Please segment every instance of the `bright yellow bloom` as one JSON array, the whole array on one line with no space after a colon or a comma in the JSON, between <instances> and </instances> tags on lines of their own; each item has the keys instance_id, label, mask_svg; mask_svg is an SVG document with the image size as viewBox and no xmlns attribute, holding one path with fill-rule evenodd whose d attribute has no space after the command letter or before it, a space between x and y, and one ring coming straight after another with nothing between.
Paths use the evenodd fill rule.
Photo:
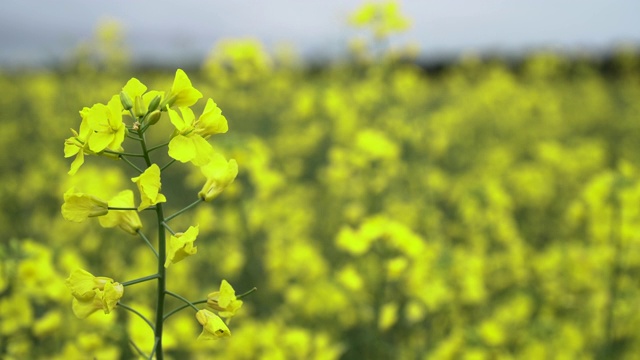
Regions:
<instances>
[{"instance_id":1,"label":"bright yellow bloom","mask_svg":"<svg viewBox=\"0 0 640 360\"><path fill-rule=\"evenodd\" d=\"M123 142L127 131L122 119L122 115L123 107L119 95L114 95L107 105L98 103L91 108L87 115L87 121L92 131L94 132L88 140L90 150L94 152L100 152L106 149L117 151L122 151L121 145Z\"/></svg>"},{"instance_id":2,"label":"bright yellow bloom","mask_svg":"<svg viewBox=\"0 0 640 360\"><path fill-rule=\"evenodd\" d=\"M74 297L81 300L87 300L94 297L94 290L97 289L103 290L105 285L110 282L113 282L113 279L106 277L97 277L85 270L81 269L76 269L70 273L70 277L66 279L66 285L71 291Z\"/></svg>"},{"instance_id":3,"label":"bright yellow bloom","mask_svg":"<svg viewBox=\"0 0 640 360\"><path fill-rule=\"evenodd\" d=\"M194 125L194 129L196 133L206 139L210 136L216 134L228 132L228 124L226 119L222 114L221 110L211 98L207 102L204 111Z\"/></svg>"},{"instance_id":4,"label":"bright yellow bloom","mask_svg":"<svg viewBox=\"0 0 640 360\"><path fill-rule=\"evenodd\" d=\"M139 212L149 207L158 203L166 202L166 197L160 193L161 186L160 175L160 168L155 164L153 164L145 170L140 176L130 179L137 184L141 197L141 203L138 208Z\"/></svg>"},{"instance_id":5,"label":"bright yellow bloom","mask_svg":"<svg viewBox=\"0 0 640 360\"><path fill-rule=\"evenodd\" d=\"M99 310L103 310L105 314L109 314L115 307L120 299L123 295L124 289L123 285L116 282L109 282L104 285L104 290L94 289L94 296L84 301L74 297L72 301L72 310L77 317L82 319L87 317L95 312Z\"/></svg>"},{"instance_id":6,"label":"bright yellow bloom","mask_svg":"<svg viewBox=\"0 0 640 360\"><path fill-rule=\"evenodd\" d=\"M95 290L92 292L93 296L86 300L79 300L74 297L72 301L72 310L74 314L77 318L83 319L87 317L97 311L103 308L102 296L103 291L99 290Z\"/></svg>"},{"instance_id":7,"label":"bright yellow bloom","mask_svg":"<svg viewBox=\"0 0 640 360\"><path fill-rule=\"evenodd\" d=\"M141 96L147 91L147 86L145 85L136 78L131 78L122 89L123 92L127 94L130 99L134 99L139 96Z\"/></svg>"},{"instance_id":8,"label":"bright yellow bloom","mask_svg":"<svg viewBox=\"0 0 640 360\"><path fill-rule=\"evenodd\" d=\"M191 108L181 107L182 118L175 110L168 109L170 120L176 129L176 135L170 140L168 153L171 157L184 163L191 161L195 166L202 166L209 162L214 153L211 144L195 131L195 116Z\"/></svg>"},{"instance_id":9,"label":"bright yellow bloom","mask_svg":"<svg viewBox=\"0 0 640 360\"><path fill-rule=\"evenodd\" d=\"M237 311L242 305L244 301L236 299L235 291L231 285L227 281L223 279L220 286L220 290L207 295L207 306L215 310L219 311L218 315L222 317L229 318L233 317Z\"/></svg>"},{"instance_id":10,"label":"bright yellow bloom","mask_svg":"<svg viewBox=\"0 0 640 360\"><path fill-rule=\"evenodd\" d=\"M120 298L122 298L124 291L124 287L122 284L115 282L109 282L105 284L104 291L102 299L103 303L103 309L106 315L114 309L118 302Z\"/></svg>"},{"instance_id":11,"label":"bright yellow bloom","mask_svg":"<svg viewBox=\"0 0 640 360\"><path fill-rule=\"evenodd\" d=\"M193 246L193 244L199 232L199 226L190 226L186 232L182 233L178 233L174 236L171 236L167 245L167 257L164 265L167 269L170 264L179 262L186 257L197 253L197 247Z\"/></svg>"},{"instance_id":12,"label":"bright yellow bloom","mask_svg":"<svg viewBox=\"0 0 640 360\"><path fill-rule=\"evenodd\" d=\"M227 326L222 319L210 311L205 309L206 310L201 310L196 313L196 318L201 325L203 325L203 332L199 335L198 340L216 340L220 338L231 336L230 331Z\"/></svg>"},{"instance_id":13,"label":"bright yellow bloom","mask_svg":"<svg viewBox=\"0 0 640 360\"><path fill-rule=\"evenodd\" d=\"M137 116L141 116L145 114L149 111L149 106L152 100L158 95L161 99L164 95L164 92L157 91L153 90L146 93L147 87L136 78L131 78L127 83L122 89L122 92L126 94L133 103L133 111ZM152 111L156 109L152 109Z\"/></svg>"},{"instance_id":14,"label":"bright yellow bloom","mask_svg":"<svg viewBox=\"0 0 640 360\"><path fill-rule=\"evenodd\" d=\"M210 201L217 197L226 187L234 181L238 173L238 167L237 162L233 159L227 161L220 153L214 153L212 156L210 161L205 165L200 167L201 171L207 179L205 184L198 194L200 198L206 201Z\"/></svg>"},{"instance_id":15,"label":"bright yellow bloom","mask_svg":"<svg viewBox=\"0 0 640 360\"><path fill-rule=\"evenodd\" d=\"M163 108L167 105L170 107L189 107L196 103L203 96L198 90L193 87L191 82L186 74L182 69L177 69L171 91L163 103Z\"/></svg>"},{"instance_id":16,"label":"bright yellow bloom","mask_svg":"<svg viewBox=\"0 0 640 360\"><path fill-rule=\"evenodd\" d=\"M111 210L108 214L99 218L100 225L108 228L117 226L121 229L132 235L136 235L138 230L142 228L142 224L137 212L132 210ZM132 190L124 190L108 201L109 207L126 208L134 208L134 195Z\"/></svg>"},{"instance_id":17,"label":"bright yellow bloom","mask_svg":"<svg viewBox=\"0 0 640 360\"><path fill-rule=\"evenodd\" d=\"M82 119L79 131L79 133L72 129L73 136L65 140L64 153L65 158L67 158L75 155L76 157L72 163L68 174L73 176L84 162L84 154L93 154L93 152L89 149L88 140L93 132L91 130L87 121L87 115L90 110L87 106L80 112Z\"/></svg>"},{"instance_id":18,"label":"bright yellow bloom","mask_svg":"<svg viewBox=\"0 0 640 360\"><path fill-rule=\"evenodd\" d=\"M124 293L124 286L107 277L96 277L87 271L80 269L76 269L71 273L70 277L66 280L66 284L74 297L72 303L72 309L75 315L80 318L85 318L98 310L102 310L107 314L113 310Z\"/></svg>"},{"instance_id":19,"label":"bright yellow bloom","mask_svg":"<svg viewBox=\"0 0 640 360\"><path fill-rule=\"evenodd\" d=\"M61 208L63 217L68 221L81 222L90 217L106 215L108 212L108 202L87 194L75 192L75 188L70 188L64 195L64 202Z\"/></svg>"}]
</instances>

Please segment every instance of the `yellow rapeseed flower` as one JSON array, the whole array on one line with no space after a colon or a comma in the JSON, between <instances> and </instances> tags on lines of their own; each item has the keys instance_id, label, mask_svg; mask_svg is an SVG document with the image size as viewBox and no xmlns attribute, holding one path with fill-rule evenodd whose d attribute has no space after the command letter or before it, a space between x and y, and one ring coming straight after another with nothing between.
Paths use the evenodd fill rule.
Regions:
<instances>
[{"instance_id":1,"label":"yellow rapeseed flower","mask_svg":"<svg viewBox=\"0 0 640 360\"><path fill-rule=\"evenodd\" d=\"M78 132L73 129L71 129L73 136L65 140L64 153L65 158L71 157L75 155L76 157L72 163L68 175L74 175L84 162L84 154L94 154L89 148L88 140L93 132L91 130L87 121L87 115L91 108L85 107L80 112L82 119L80 127Z\"/></svg>"},{"instance_id":2,"label":"yellow rapeseed flower","mask_svg":"<svg viewBox=\"0 0 640 360\"><path fill-rule=\"evenodd\" d=\"M196 318L203 327L203 332L199 335L198 340L216 340L220 338L231 336L230 331L227 326L222 319L212 312L205 309L206 310L201 310L196 313Z\"/></svg>"},{"instance_id":3,"label":"yellow rapeseed flower","mask_svg":"<svg viewBox=\"0 0 640 360\"><path fill-rule=\"evenodd\" d=\"M100 226L107 227L113 227L117 226L121 229L132 235L136 235L138 230L142 228L142 224L137 212L133 210L112 210L107 215L99 217ZM108 201L109 207L126 208L134 208L134 195L132 190L124 190Z\"/></svg>"},{"instance_id":4,"label":"yellow rapeseed flower","mask_svg":"<svg viewBox=\"0 0 640 360\"><path fill-rule=\"evenodd\" d=\"M176 73L170 93L162 104L162 108L168 105L170 107L188 107L193 105L202 97L202 93L193 87L191 81L182 69L178 69Z\"/></svg>"},{"instance_id":5,"label":"yellow rapeseed flower","mask_svg":"<svg viewBox=\"0 0 640 360\"><path fill-rule=\"evenodd\" d=\"M157 164L153 164L145 170L140 176L130 179L137 184L141 197L141 202L137 211L141 211L149 207L158 203L166 202L166 197L160 193L161 186L160 175L160 170Z\"/></svg>"},{"instance_id":6,"label":"yellow rapeseed flower","mask_svg":"<svg viewBox=\"0 0 640 360\"><path fill-rule=\"evenodd\" d=\"M190 226L186 232L182 233L178 233L174 236L171 236L167 245L167 257L164 265L167 269L170 264L179 262L186 257L197 253L197 248L193 244L196 239L199 232L199 226Z\"/></svg>"},{"instance_id":7,"label":"yellow rapeseed flower","mask_svg":"<svg viewBox=\"0 0 640 360\"><path fill-rule=\"evenodd\" d=\"M102 310L107 314L113 310L124 293L124 286L107 277L96 277L90 273L81 269L77 269L72 272L70 276L66 281L67 286L74 297L72 303L72 309L75 315L80 318L86 318L97 310Z\"/></svg>"},{"instance_id":8,"label":"yellow rapeseed flower","mask_svg":"<svg viewBox=\"0 0 640 360\"><path fill-rule=\"evenodd\" d=\"M81 300L86 300L94 297L94 290L98 289L103 290L105 285L110 282L113 282L113 279L106 277L97 277L85 270L81 269L75 269L66 280L66 285L71 291L74 297Z\"/></svg>"},{"instance_id":9,"label":"yellow rapeseed flower","mask_svg":"<svg viewBox=\"0 0 640 360\"><path fill-rule=\"evenodd\" d=\"M243 301L236 298L235 291L231 285L227 281L223 279L221 283L219 291L213 292L207 295L207 306L214 310L218 311L218 315L222 317L229 318L233 317L237 311L237 310L241 308Z\"/></svg>"},{"instance_id":10,"label":"yellow rapeseed flower","mask_svg":"<svg viewBox=\"0 0 640 360\"><path fill-rule=\"evenodd\" d=\"M234 181L238 173L238 166L236 160L232 159L228 161L220 153L214 153L212 156L210 161L205 165L200 167L201 171L205 176L207 180L200 192L197 194L200 198L206 201L210 201L217 197L226 187Z\"/></svg>"},{"instance_id":11,"label":"yellow rapeseed flower","mask_svg":"<svg viewBox=\"0 0 640 360\"><path fill-rule=\"evenodd\" d=\"M81 222L90 217L106 215L108 212L108 203L105 201L91 195L75 192L75 188L70 188L64 195L64 202L61 208L63 217L67 220L77 222Z\"/></svg>"},{"instance_id":12,"label":"yellow rapeseed flower","mask_svg":"<svg viewBox=\"0 0 640 360\"><path fill-rule=\"evenodd\" d=\"M194 131L205 139L214 134L225 133L228 131L228 124L226 119L222 114L221 110L213 100L214 99L209 98L202 114L194 125Z\"/></svg>"},{"instance_id":13,"label":"yellow rapeseed flower","mask_svg":"<svg viewBox=\"0 0 640 360\"><path fill-rule=\"evenodd\" d=\"M132 104L134 114L137 116L143 116L149 111L157 110L156 109L159 103L159 99L158 101L153 109L149 109L150 104L154 98L159 97L160 99L164 96L164 92L154 90L146 92L148 86L145 85L136 78L131 78L122 89L122 91Z\"/></svg>"},{"instance_id":14,"label":"yellow rapeseed flower","mask_svg":"<svg viewBox=\"0 0 640 360\"><path fill-rule=\"evenodd\" d=\"M209 162L214 153L211 144L195 131L195 116L192 110L186 107L181 107L182 118L175 110L168 109L170 120L176 129L176 135L170 140L168 153L171 157L184 163L191 161L195 166L202 166Z\"/></svg>"},{"instance_id":15,"label":"yellow rapeseed flower","mask_svg":"<svg viewBox=\"0 0 640 360\"><path fill-rule=\"evenodd\" d=\"M93 133L88 140L89 149L94 152L100 152L106 149L117 151L122 151L121 146L124 140L127 131L122 119L122 115L123 107L119 95L114 95L107 105L99 103L95 104L90 110L87 115L87 121Z\"/></svg>"}]
</instances>

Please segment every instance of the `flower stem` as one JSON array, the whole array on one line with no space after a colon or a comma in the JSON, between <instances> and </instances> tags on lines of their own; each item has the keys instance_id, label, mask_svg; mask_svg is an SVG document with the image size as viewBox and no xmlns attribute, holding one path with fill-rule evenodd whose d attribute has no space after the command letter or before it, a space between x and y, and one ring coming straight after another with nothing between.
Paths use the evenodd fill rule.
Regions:
<instances>
[{"instance_id":1,"label":"flower stem","mask_svg":"<svg viewBox=\"0 0 640 360\"><path fill-rule=\"evenodd\" d=\"M137 208L133 207L108 207L108 210L136 210L137 212Z\"/></svg>"},{"instance_id":2,"label":"flower stem","mask_svg":"<svg viewBox=\"0 0 640 360\"><path fill-rule=\"evenodd\" d=\"M156 216L158 227L158 268L157 272L158 278L156 314L154 332L155 342L154 349L151 355L155 354L157 360L164 360L162 345L163 333L164 310L166 290L166 269L164 266L166 259L166 232L163 225L164 221L164 217L162 204L158 203L155 207ZM142 141L140 142L145 162L148 167L152 165L146 143L146 139L143 128L138 130L138 135Z\"/></svg>"},{"instance_id":3,"label":"flower stem","mask_svg":"<svg viewBox=\"0 0 640 360\"><path fill-rule=\"evenodd\" d=\"M121 156L140 157L144 157L144 155L142 154L129 153L113 151L108 149L104 149L103 151L107 153L113 154Z\"/></svg>"},{"instance_id":4,"label":"flower stem","mask_svg":"<svg viewBox=\"0 0 640 360\"><path fill-rule=\"evenodd\" d=\"M175 213L169 216L164 219L165 223L178 216L184 212L194 207L203 202L203 199L199 198L195 201L189 205Z\"/></svg>"},{"instance_id":5,"label":"flower stem","mask_svg":"<svg viewBox=\"0 0 640 360\"><path fill-rule=\"evenodd\" d=\"M158 145L152 147L148 149L148 152L150 152L163 147L168 145L170 143L166 142L168 143L165 143Z\"/></svg>"},{"instance_id":6,"label":"flower stem","mask_svg":"<svg viewBox=\"0 0 640 360\"><path fill-rule=\"evenodd\" d=\"M158 280L157 297L156 320L155 330L156 346L156 360L163 360L162 342L164 313L164 308L166 289L166 269L164 266L166 259L166 233L163 224L164 215L161 204L156 204L156 211L158 226L158 233L159 237L158 246L159 253L158 262Z\"/></svg>"},{"instance_id":7,"label":"flower stem","mask_svg":"<svg viewBox=\"0 0 640 360\"><path fill-rule=\"evenodd\" d=\"M122 302L118 302L118 307L120 307L133 313L140 317L143 320L150 326L152 330L154 330L154 326L153 326L152 322L139 312L136 310L132 308L127 305L123 304Z\"/></svg>"},{"instance_id":8,"label":"flower stem","mask_svg":"<svg viewBox=\"0 0 640 360\"><path fill-rule=\"evenodd\" d=\"M167 168L171 165L177 160L173 159L166 164L160 168L161 171L165 170Z\"/></svg>"},{"instance_id":9,"label":"flower stem","mask_svg":"<svg viewBox=\"0 0 640 360\"><path fill-rule=\"evenodd\" d=\"M168 319L169 317L182 310L191 306L190 304L187 304L180 306L171 311L164 316L164 320ZM205 303L207 302L206 298L205 300L201 300L194 302L190 303L194 305Z\"/></svg>"},{"instance_id":10,"label":"flower stem","mask_svg":"<svg viewBox=\"0 0 640 360\"><path fill-rule=\"evenodd\" d=\"M236 299L239 299L244 297L250 294L255 291L257 291L257 289L258 288L254 287L253 288L242 294L236 296Z\"/></svg>"},{"instance_id":11,"label":"flower stem","mask_svg":"<svg viewBox=\"0 0 640 360\"><path fill-rule=\"evenodd\" d=\"M144 234L139 230L137 230L138 235L142 238L152 251L156 257L157 258L159 258L159 255L157 251Z\"/></svg>"},{"instance_id":12,"label":"flower stem","mask_svg":"<svg viewBox=\"0 0 640 360\"><path fill-rule=\"evenodd\" d=\"M149 358L149 355L145 354L132 340L129 340L130 345L136 350L136 352L144 358Z\"/></svg>"},{"instance_id":13,"label":"flower stem","mask_svg":"<svg viewBox=\"0 0 640 360\"><path fill-rule=\"evenodd\" d=\"M163 227L173 235L177 234L173 231L171 227L163 221L161 224Z\"/></svg>"},{"instance_id":14,"label":"flower stem","mask_svg":"<svg viewBox=\"0 0 640 360\"><path fill-rule=\"evenodd\" d=\"M120 285L127 286L128 286L144 282L155 279L159 277L158 274L155 274L151 275L136 279L120 283L122 284Z\"/></svg>"},{"instance_id":15,"label":"flower stem","mask_svg":"<svg viewBox=\"0 0 640 360\"><path fill-rule=\"evenodd\" d=\"M170 291L166 291L167 294L172 296L184 302L189 306L191 306L194 310L198 311L199 309L195 307L195 305L185 298L180 295Z\"/></svg>"},{"instance_id":16,"label":"flower stem","mask_svg":"<svg viewBox=\"0 0 640 360\"><path fill-rule=\"evenodd\" d=\"M140 173L144 172L143 171L129 160L124 156L121 155L119 158L126 162L126 163L132 167L137 171Z\"/></svg>"}]
</instances>

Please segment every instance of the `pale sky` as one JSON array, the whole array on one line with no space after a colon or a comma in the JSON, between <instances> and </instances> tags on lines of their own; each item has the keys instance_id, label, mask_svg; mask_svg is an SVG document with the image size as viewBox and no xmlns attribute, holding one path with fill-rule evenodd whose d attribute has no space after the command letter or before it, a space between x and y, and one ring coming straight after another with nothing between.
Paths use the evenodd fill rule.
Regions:
<instances>
[{"instance_id":1,"label":"pale sky","mask_svg":"<svg viewBox=\"0 0 640 360\"><path fill-rule=\"evenodd\" d=\"M158 62L204 57L218 40L229 38L255 38L270 47L280 43L291 44L307 58L334 57L344 54L349 39L359 33L347 26L347 16L363 2L359 0L241 0L228 1L182 0L178 1L158 0L3 0L0 16L0 64L33 64L64 59L80 42L89 40L102 19L113 19L123 24L132 54L136 61L151 59ZM445 55L455 57L467 52L486 53L497 51L512 53L541 48L565 51L607 51L620 44L640 44L640 0L440 0L405 0L400 2L404 13L414 21L411 30L394 40L396 44L409 42L417 44L424 58L436 58Z\"/></svg>"}]
</instances>

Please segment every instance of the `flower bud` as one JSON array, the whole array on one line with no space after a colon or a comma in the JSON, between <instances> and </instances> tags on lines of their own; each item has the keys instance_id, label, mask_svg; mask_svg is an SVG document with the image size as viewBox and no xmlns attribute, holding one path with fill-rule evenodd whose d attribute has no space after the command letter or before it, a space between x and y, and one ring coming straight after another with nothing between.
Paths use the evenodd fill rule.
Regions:
<instances>
[{"instance_id":1,"label":"flower bud","mask_svg":"<svg viewBox=\"0 0 640 360\"><path fill-rule=\"evenodd\" d=\"M121 91L120 94L120 100L124 109L128 111L129 110L133 108L133 102L127 93L123 91Z\"/></svg>"},{"instance_id":2,"label":"flower bud","mask_svg":"<svg viewBox=\"0 0 640 360\"><path fill-rule=\"evenodd\" d=\"M148 106L148 111L150 112L156 110L156 108L157 110L161 100L161 96L159 95L157 95L151 100Z\"/></svg>"},{"instance_id":3,"label":"flower bud","mask_svg":"<svg viewBox=\"0 0 640 360\"><path fill-rule=\"evenodd\" d=\"M141 96L136 96L134 102L133 111L135 116L137 117L141 117L147 114L147 110L148 110Z\"/></svg>"},{"instance_id":4,"label":"flower bud","mask_svg":"<svg viewBox=\"0 0 640 360\"><path fill-rule=\"evenodd\" d=\"M160 110L155 110L147 114L145 121L146 120L147 121L149 125L153 125L158 122L162 115Z\"/></svg>"}]
</instances>

